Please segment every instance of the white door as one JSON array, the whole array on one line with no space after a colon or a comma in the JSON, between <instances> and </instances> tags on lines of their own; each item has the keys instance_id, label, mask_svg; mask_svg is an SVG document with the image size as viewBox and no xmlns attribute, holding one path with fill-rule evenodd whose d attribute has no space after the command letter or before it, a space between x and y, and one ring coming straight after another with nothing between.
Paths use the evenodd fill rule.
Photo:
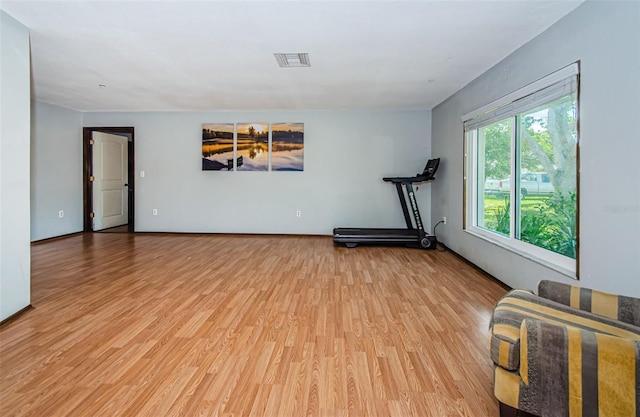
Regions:
<instances>
[{"instance_id":1,"label":"white door","mask_svg":"<svg viewBox=\"0 0 640 417\"><path fill-rule=\"evenodd\" d=\"M127 224L128 220L128 137L100 132L92 132L93 143L93 210L94 214L93 223L93 230L95 231Z\"/></svg>"}]
</instances>

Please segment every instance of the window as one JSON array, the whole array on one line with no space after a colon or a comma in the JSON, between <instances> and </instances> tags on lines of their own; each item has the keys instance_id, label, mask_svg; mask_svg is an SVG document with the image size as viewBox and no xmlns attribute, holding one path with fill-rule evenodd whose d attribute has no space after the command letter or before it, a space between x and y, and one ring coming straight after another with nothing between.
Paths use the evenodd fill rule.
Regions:
<instances>
[{"instance_id":1,"label":"window","mask_svg":"<svg viewBox=\"0 0 640 417\"><path fill-rule=\"evenodd\" d=\"M465 230L471 233L559 271L576 278L578 198L577 174L578 158L578 82L579 72L577 62L463 117L465 136Z\"/></svg>"}]
</instances>

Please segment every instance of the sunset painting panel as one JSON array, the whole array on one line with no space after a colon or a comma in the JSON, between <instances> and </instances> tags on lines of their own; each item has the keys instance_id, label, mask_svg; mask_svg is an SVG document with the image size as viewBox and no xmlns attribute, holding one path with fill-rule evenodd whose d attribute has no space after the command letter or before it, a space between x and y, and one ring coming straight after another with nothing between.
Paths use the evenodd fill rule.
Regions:
<instances>
[{"instance_id":1,"label":"sunset painting panel","mask_svg":"<svg viewBox=\"0 0 640 417\"><path fill-rule=\"evenodd\" d=\"M224 170L229 171L233 170L234 144L234 123L208 123L202 125L202 170Z\"/></svg>"},{"instance_id":2,"label":"sunset painting panel","mask_svg":"<svg viewBox=\"0 0 640 417\"><path fill-rule=\"evenodd\" d=\"M271 158L273 171L303 171L304 165L304 123L274 123L272 126L272 154Z\"/></svg>"},{"instance_id":3,"label":"sunset painting panel","mask_svg":"<svg viewBox=\"0 0 640 417\"><path fill-rule=\"evenodd\" d=\"M237 171L267 171L269 166L269 123L237 123L237 156L238 160L237 167Z\"/></svg>"}]
</instances>

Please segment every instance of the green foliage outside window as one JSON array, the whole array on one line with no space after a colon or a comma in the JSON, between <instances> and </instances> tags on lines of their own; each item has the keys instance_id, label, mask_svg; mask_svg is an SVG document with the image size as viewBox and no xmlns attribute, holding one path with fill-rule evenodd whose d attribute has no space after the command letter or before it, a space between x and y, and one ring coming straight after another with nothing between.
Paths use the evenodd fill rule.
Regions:
<instances>
[{"instance_id":1,"label":"green foliage outside window","mask_svg":"<svg viewBox=\"0 0 640 417\"><path fill-rule=\"evenodd\" d=\"M520 240L574 259L576 258L577 250L576 215L576 194L572 193L568 196L558 193L553 196L536 199L528 199L527 204L521 203L522 209L521 213L519 236ZM510 232L510 203L509 198L495 197L487 200L493 203L488 205L490 209L485 211L485 224L487 228L508 236Z\"/></svg>"}]
</instances>

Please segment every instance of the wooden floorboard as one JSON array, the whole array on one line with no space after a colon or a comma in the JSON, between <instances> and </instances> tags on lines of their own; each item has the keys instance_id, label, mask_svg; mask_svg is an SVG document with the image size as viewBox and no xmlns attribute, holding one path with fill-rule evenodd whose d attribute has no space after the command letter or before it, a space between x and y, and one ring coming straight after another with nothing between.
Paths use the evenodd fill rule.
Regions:
<instances>
[{"instance_id":1,"label":"wooden floorboard","mask_svg":"<svg viewBox=\"0 0 640 417\"><path fill-rule=\"evenodd\" d=\"M487 326L493 305L507 291L498 283L451 253L403 248L373 247L346 248L334 246L330 237L92 233L32 246L32 309L0 327L0 416L267 416L351 416L478 417L498 415L498 406L492 394L492 370L487 347Z\"/></svg>"}]
</instances>

